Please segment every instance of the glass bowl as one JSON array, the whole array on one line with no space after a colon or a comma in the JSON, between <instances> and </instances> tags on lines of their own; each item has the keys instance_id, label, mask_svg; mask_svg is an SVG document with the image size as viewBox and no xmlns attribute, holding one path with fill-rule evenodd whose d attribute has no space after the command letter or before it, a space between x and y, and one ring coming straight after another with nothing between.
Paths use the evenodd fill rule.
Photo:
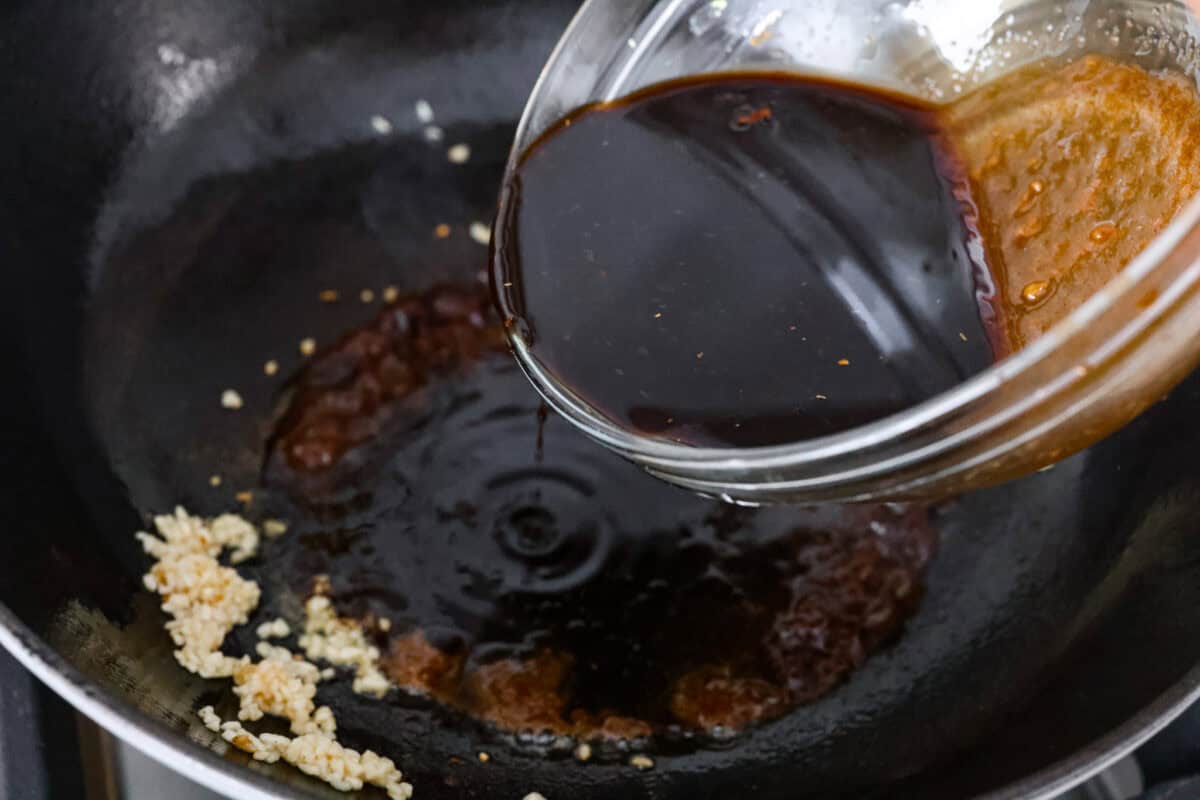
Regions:
<instances>
[{"instance_id":1,"label":"glass bowl","mask_svg":"<svg viewBox=\"0 0 1200 800\"><path fill-rule=\"evenodd\" d=\"M1045 467L1100 440L1155 403L1200 362L1200 199L1193 198L1158 238L1104 288L1032 344L953 389L905 411L840 434L779 446L742 449L698 448L636 435L618 426L554 378L513 331L510 339L520 363L548 404L590 436L662 478L695 491L743 504L931 498L995 484ZM1101 54L1153 70L1172 69L1195 79L1200 75L1199 26L1187 2L952 0L588 0L559 43L533 93L519 128L508 169L510 178L520 155L552 124L585 104L615 100L649 85L678 77L743 70L782 70L829 75L944 103L1005 73L1038 60ZM503 231L498 228L492 252L503 252Z\"/></svg>"}]
</instances>

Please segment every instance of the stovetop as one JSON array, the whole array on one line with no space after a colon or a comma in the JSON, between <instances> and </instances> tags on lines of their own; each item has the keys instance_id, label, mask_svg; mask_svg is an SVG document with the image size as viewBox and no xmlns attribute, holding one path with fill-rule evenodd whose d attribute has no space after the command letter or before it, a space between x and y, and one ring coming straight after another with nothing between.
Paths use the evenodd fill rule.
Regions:
<instances>
[{"instance_id":1,"label":"stovetop","mask_svg":"<svg viewBox=\"0 0 1200 800\"><path fill-rule=\"evenodd\" d=\"M168 797L172 800L222 800L220 796L194 783L118 741L81 716L28 673L4 651L0 649L0 800L155 800ZM1200 800L1200 704L1196 705L1133 755L1122 760L1086 784L1055 799L1066 800Z\"/></svg>"}]
</instances>

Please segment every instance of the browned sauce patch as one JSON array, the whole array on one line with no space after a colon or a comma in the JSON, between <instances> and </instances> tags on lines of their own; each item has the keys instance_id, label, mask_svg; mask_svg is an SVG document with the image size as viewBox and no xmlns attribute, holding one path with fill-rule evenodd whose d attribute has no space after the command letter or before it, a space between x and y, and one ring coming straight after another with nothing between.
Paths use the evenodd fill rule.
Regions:
<instances>
[{"instance_id":1,"label":"browned sauce patch","mask_svg":"<svg viewBox=\"0 0 1200 800\"><path fill-rule=\"evenodd\" d=\"M391 427L428 409L428 399L421 392L430 382L475 361L481 354L505 348L503 336L494 324L489 324L490 304L485 294L442 285L421 294L409 295L388 306L370 325L346 336L307 369L297 387L297 394L278 430L275 450L293 470L316 472L334 467L348 451L381 435Z\"/></svg>"},{"instance_id":2,"label":"browned sauce patch","mask_svg":"<svg viewBox=\"0 0 1200 800\"><path fill-rule=\"evenodd\" d=\"M671 696L671 712L690 727L701 730L727 729L740 730L751 724L774 718L788 710L794 704L787 691L773 682L757 678L738 677L728 666L707 666L686 674L675 683Z\"/></svg>"},{"instance_id":3,"label":"browned sauce patch","mask_svg":"<svg viewBox=\"0 0 1200 800\"><path fill-rule=\"evenodd\" d=\"M910 511L898 521L876 511L849 512L844 531L803 531L789 544L795 560L782 589L787 600L773 608L758 609L749 624L761 628L757 653L740 652L741 638L722 658L719 645L712 660L676 675L670 682L666 703L675 722L687 730L736 730L780 716L798 705L817 700L837 687L851 672L896 636L920 603L920 577L934 550L934 537L921 512ZM631 740L652 736L658 726L611 709L580 708L572 699L575 656L563 650L543 649L526 658L506 658L468 668L466 651L448 652L431 644L421 630L391 638L382 667L392 682L409 692L425 695L507 731L549 733L587 740ZM641 646L635 637L623 644Z\"/></svg>"},{"instance_id":4,"label":"browned sauce patch","mask_svg":"<svg viewBox=\"0 0 1200 800\"><path fill-rule=\"evenodd\" d=\"M901 525L880 535L883 515L866 513L853 522L866 522L867 533L857 534L854 529L805 533L792 542L796 569L787 588L788 602L760 612L766 619L758 655L730 650L728 660L702 664L671 679L666 701L674 721L686 729L735 731L780 716L798 705L817 700L837 687L848 675L895 636L920 603L920 574L932 555L934 540L921 515L910 512ZM545 649L523 659L506 658L468 669L466 652L449 653L432 645L420 630L392 639L383 666L391 681L409 692L429 696L507 731L547 732L588 740L630 740L652 736L656 726L611 709L586 709L573 704L571 687L576 659L568 652Z\"/></svg>"}]
</instances>

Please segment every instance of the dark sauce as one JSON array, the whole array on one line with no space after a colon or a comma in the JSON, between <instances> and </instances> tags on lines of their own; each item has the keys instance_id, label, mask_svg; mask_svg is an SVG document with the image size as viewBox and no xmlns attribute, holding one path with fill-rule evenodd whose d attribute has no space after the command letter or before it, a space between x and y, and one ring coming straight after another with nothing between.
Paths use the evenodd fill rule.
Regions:
<instances>
[{"instance_id":1,"label":"dark sauce","mask_svg":"<svg viewBox=\"0 0 1200 800\"><path fill-rule=\"evenodd\" d=\"M494 252L494 287L507 325L553 377L621 428L700 446L754 446L786 443L838 432L905 409L961 383L1006 353L967 179L932 107L864 88L780 74L739 74L667 83L612 104L583 108L558 124L527 151L504 190Z\"/></svg>"},{"instance_id":2,"label":"dark sauce","mask_svg":"<svg viewBox=\"0 0 1200 800\"><path fill-rule=\"evenodd\" d=\"M268 455L267 485L292 497L294 529L276 543L269 567L303 595L325 585L341 614L368 621L393 684L532 743L630 740L667 742L701 733L728 733L775 718L834 689L871 655L896 637L919 604L923 572L936 544L925 510L900 506L743 509L703 499L658 481L588 439L555 415L546 416L536 394L504 348L503 330L483 285L441 285L390 304L373 322L320 353L295 380Z\"/></svg>"}]
</instances>

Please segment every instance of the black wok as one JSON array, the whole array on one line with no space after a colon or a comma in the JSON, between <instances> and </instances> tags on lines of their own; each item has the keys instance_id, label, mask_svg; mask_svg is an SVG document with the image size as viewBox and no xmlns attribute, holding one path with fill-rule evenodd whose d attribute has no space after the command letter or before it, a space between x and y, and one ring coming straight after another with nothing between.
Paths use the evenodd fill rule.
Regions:
<instances>
[{"instance_id":1,"label":"black wok","mask_svg":"<svg viewBox=\"0 0 1200 800\"><path fill-rule=\"evenodd\" d=\"M181 502L200 514L227 510L231 499L207 484L215 463L229 485L252 485L260 473L273 396L261 380L261 352L291 350L302 333L326 341L370 316L352 303L319 318L310 313L312 296L333 276L347 286L378 286L399 274L417 282L446 278L447 265L479 262L482 252L465 238L448 259L429 256L428 232L438 220L488 219L512 127L538 69L573 10L574 0L399 2L328 0L120 0L99 4L25 0L7 4L1 19L0 243L9 307L0 324L9 344L0 420L3 559L0 564L0 642L84 712L151 754L237 797L336 794L287 768L250 763L198 725L194 711L227 691L177 668L155 602L139 586L147 562L131 535L151 513ZM422 798L505 797L723 798L1040 796L1075 783L1149 736L1200 693L1200 431L1192 420L1200 401L1200 379L1194 378L1120 434L1050 471L957 501L939 515L941 543L921 609L903 636L831 695L722 747L661 756L652 772L539 757L448 721L422 702L366 703L346 693L332 696L346 741L394 756ZM450 140L471 140L476 154L464 171L410 156L423 143L410 109L419 97L431 101ZM242 386L251 410L230 422L211 389ZM395 122L387 147L369 121L378 113ZM496 754L488 765L472 757L481 748Z\"/></svg>"}]
</instances>

